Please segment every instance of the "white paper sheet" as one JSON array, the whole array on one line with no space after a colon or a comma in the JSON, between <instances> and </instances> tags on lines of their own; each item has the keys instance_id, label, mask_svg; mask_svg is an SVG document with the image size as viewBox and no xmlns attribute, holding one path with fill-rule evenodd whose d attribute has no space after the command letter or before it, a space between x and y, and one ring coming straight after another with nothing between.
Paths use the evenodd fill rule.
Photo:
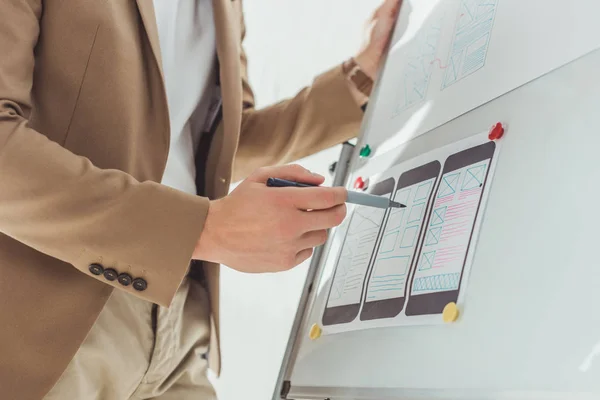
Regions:
<instances>
[{"instance_id":1,"label":"white paper sheet","mask_svg":"<svg viewBox=\"0 0 600 400\"><path fill-rule=\"evenodd\" d=\"M490 142L484 132L394 166L370 178L370 187L379 186L378 194L389 197L407 206L399 209L380 210L362 206L354 206L344 228L336 232L337 249L333 248L326 263L334 266L326 288L329 293L322 320L324 334L387 326L431 324L443 324L441 314L445 305L450 302L462 305L487 197L490 191L501 142Z\"/></svg>"},{"instance_id":2,"label":"white paper sheet","mask_svg":"<svg viewBox=\"0 0 600 400\"><path fill-rule=\"evenodd\" d=\"M382 74L378 95L371 105L373 113L366 137L376 154L380 154L432 129L600 47L600 24L596 23L600 11L600 2L593 0L573 0L566 2L550 2L543 0L405 0L386 65Z\"/></svg>"}]
</instances>

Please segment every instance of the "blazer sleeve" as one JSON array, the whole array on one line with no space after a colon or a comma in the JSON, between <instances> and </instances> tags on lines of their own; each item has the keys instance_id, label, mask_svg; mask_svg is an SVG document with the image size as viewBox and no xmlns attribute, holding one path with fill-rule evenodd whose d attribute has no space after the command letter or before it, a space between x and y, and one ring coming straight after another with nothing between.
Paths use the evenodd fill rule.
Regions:
<instances>
[{"instance_id":1,"label":"blazer sleeve","mask_svg":"<svg viewBox=\"0 0 600 400\"><path fill-rule=\"evenodd\" d=\"M40 31L39 26L42 10L42 0L13 0L2 3L2 20L0 24L0 138L0 232L32 248L68 263L93 278L163 306L168 306L188 269L193 250L202 230L209 205L208 199L185 194L153 182L139 182L123 171L98 169L87 159L74 154L30 127L28 121L32 106L31 95L35 57L34 52ZM99 262L118 271L127 271L133 277L143 277L147 283L145 291L138 291L94 275L88 270L90 263Z\"/></svg>"},{"instance_id":2,"label":"blazer sleeve","mask_svg":"<svg viewBox=\"0 0 600 400\"><path fill-rule=\"evenodd\" d=\"M240 139L234 165L234 181L244 178L257 168L267 165L274 165L286 163L302 158L355 137L358 133L364 114L357 100L356 92L340 65L324 73L316 78L311 86L303 89L294 97L260 110L255 108L254 96L248 81L246 55L242 47L241 53L243 98L244 102ZM246 30L240 1L238 1L240 9L242 42Z\"/></svg>"}]
</instances>

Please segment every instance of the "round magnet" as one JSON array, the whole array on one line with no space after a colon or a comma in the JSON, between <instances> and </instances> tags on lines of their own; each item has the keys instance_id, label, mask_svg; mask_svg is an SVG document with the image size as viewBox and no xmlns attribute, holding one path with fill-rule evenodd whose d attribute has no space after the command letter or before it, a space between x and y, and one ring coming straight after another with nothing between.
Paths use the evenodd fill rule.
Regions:
<instances>
[{"instance_id":1,"label":"round magnet","mask_svg":"<svg viewBox=\"0 0 600 400\"><path fill-rule=\"evenodd\" d=\"M458 319L459 315L459 310L456 304L457 303L452 302L447 304L444 308L442 316L443 316L443 321L447 323L451 323L456 321Z\"/></svg>"},{"instance_id":2,"label":"round magnet","mask_svg":"<svg viewBox=\"0 0 600 400\"><path fill-rule=\"evenodd\" d=\"M321 336L322 332L322 331L318 324L313 324L310 330L309 335L309 336L311 340L315 340L319 338Z\"/></svg>"},{"instance_id":3,"label":"round magnet","mask_svg":"<svg viewBox=\"0 0 600 400\"><path fill-rule=\"evenodd\" d=\"M354 188L357 189L363 189L366 187L366 183L364 179L361 177L357 177L354 183Z\"/></svg>"},{"instance_id":4,"label":"round magnet","mask_svg":"<svg viewBox=\"0 0 600 400\"><path fill-rule=\"evenodd\" d=\"M369 157L371 155L372 151L372 150L368 144L364 146L363 146L359 153L360 157L365 158Z\"/></svg>"},{"instance_id":5,"label":"round magnet","mask_svg":"<svg viewBox=\"0 0 600 400\"><path fill-rule=\"evenodd\" d=\"M491 140L496 140L500 139L503 135L505 130L502 124L503 123L498 122L491 128L488 137Z\"/></svg>"}]
</instances>

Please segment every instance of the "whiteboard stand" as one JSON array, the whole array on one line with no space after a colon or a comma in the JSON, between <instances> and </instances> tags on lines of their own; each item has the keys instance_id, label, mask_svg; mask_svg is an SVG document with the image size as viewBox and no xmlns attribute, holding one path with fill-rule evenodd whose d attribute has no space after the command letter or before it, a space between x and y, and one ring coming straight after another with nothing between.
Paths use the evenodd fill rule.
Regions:
<instances>
[{"instance_id":1,"label":"whiteboard stand","mask_svg":"<svg viewBox=\"0 0 600 400\"><path fill-rule=\"evenodd\" d=\"M273 398L275 400L287 399L291 385L289 381L289 373L288 366L293 365L296 350L298 345L297 336L303 324L306 312L310 308L313 285L320 277L320 267L323 256L324 246L315 248L301 295L297 312L293 323L277 381ZM348 173L355 146L349 142L344 142L338 160L335 164L335 173L332 186L344 186Z\"/></svg>"}]
</instances>

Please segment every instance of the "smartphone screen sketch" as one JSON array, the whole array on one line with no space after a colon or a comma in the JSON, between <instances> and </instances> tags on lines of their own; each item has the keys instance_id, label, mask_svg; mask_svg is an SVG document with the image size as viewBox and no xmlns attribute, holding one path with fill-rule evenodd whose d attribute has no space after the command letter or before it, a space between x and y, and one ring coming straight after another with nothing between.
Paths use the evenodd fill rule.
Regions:
<instances>
[{"instance_id":1,"label":"smartphone screen sketch","mask_svg":"<svg viewBox=\"0 0 600 400\"><path fill-rule=\"evenodd\" d=\"M417 250L417 245L422 235L426 211L431 204L432 196L442 166L437 160L402 173L398 180L398 186L392 200L405 204L406 208L391 209L382 229L381 239L377 248L367 285L366 295L360 316L360 320L369 320L396 317L402 310L405 303L407 283L413 265Z\"/></svg>"},{"instance_id":2,"label":"smartphone screen sketch","mask_svg":"<svg viewBox=\"0 0 600 400\"><path fill-rule=\"evenodd\" d=\"M332 325L351 322L358 316L362 298L365 278L370 261L373 254L382 223L387 210L383 209L364 206L355 206L336 266L334 276L322 321L324 325ZM366 191L370 193L390 198L395 185L395 179L389 178L375 184Z\"/></svg>"},{"instance_id":3,"label":"smartphone screen sketch","mask_svg":"<svg viewBox=\"0 0 600 400\"><path fill-rule=\"evenodd\" d=\"M426 224L426 232L419 251L415 269L410 286L410 293L406 309L406 315L419 315L440 314L449 302L457 302L466 262L478 214L496 146L492 141L449 156L445 163L439 185L434 196L434 202Z\"/></svg>"}]
</instances>

